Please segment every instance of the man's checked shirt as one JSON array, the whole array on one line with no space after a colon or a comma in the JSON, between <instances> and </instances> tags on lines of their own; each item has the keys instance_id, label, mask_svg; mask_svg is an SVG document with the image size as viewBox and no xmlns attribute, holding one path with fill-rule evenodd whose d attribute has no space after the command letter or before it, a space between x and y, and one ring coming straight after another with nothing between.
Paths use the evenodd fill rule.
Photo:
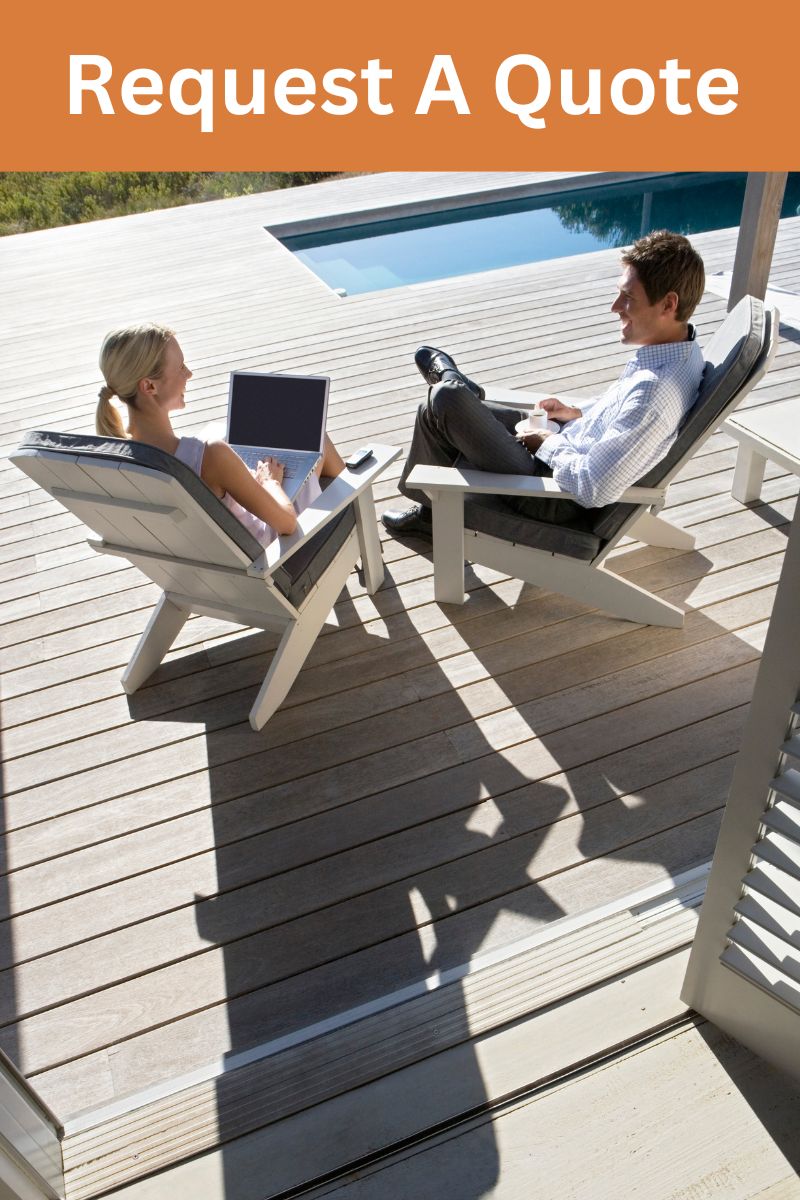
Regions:
<instances>
[{"instance_id":1,"label":"man's checked shirt","mask_svg":"<svg viewBox=\"0 0 800 1200\"><path fill-rule=\"evenodd\" d=\"M640 347L629 360L621 376L602 396L581 404L582 416L565 424L559 433L546 438L534 456L550 465L555 481L584 507L598 507L617 501L623 492L663 459L677 435L680 425L696 399L704 368L703 356L690 325L690 340Z\"/></svg>"}]
</instances>

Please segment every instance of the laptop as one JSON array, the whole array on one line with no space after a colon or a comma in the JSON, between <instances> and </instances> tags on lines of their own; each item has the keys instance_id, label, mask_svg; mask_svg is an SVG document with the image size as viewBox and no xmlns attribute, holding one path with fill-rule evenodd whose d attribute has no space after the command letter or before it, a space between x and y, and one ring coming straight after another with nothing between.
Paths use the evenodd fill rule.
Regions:
<instances>
[{"instance_id":1,"label":"laptop","mask_svg":"<svg viewBox=\"0 0 800 1200\"><path fill-rule=\"evenodd\" d=\"M231 373L228 408L227 441L251 469L270 454L279 459L285 466L283 488L292 501L323 455L330 381L328 377L236 371Z\"/></svg>"}]
</instances>

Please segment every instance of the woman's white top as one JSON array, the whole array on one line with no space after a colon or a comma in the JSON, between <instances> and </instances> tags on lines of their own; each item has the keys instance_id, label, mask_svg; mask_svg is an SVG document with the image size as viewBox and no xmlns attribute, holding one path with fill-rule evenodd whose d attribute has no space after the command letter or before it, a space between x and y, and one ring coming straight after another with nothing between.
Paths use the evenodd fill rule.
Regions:
<instances>
[{"instance_id":1,"label":"woman's white top","mask_svg":"<svg viewBox=\"0 0 800 1200\"><path fill-rule=\"evenodd\" d=\"M268 546L277 534L274 529L242 506L226 492L221 500L229 510L251 533L261 545ZM186 436L180 438L174 455L200 477L206 442L199 438ZM316 473L312 473L297 495L293 503L296 511L300 513L322 493Z\"/></svg>"}]
</instances>

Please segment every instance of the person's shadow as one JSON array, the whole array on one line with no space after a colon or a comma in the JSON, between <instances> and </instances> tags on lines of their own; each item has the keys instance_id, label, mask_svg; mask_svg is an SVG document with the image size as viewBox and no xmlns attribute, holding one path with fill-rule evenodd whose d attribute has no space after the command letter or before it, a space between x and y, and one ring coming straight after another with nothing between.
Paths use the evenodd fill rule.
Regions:
<instances>
[{"instance_id":1,"label":"person's shadow","mask_svg":"<svg viewBox=\"0 0 800 1200\"><path fill-rule=\"evenodd\" d=\"M242 824L241 802L231 801L231 772L242 775L242 761L223 763L215 734L207 735L219 889L213 897L197 899L197 922L202 938L224 947L230 1062L293 1039L370 1010L390 997L421 1008L432 980L446 978L446 1037L431 1050L467 1045L476 1028L464 1006L460 974L491 937L495 924L506 922L504 942L562 915L564 910L530 879L529 866L565 800L560 787L541 784L525 828L507 824L492 795L521 793L529 784L524 774L485 741L464 753L452 740L452 730L470 727L472 718L390 586L371 599L373 622L391 634L379 639L362 623L363 597L346 597L336 608L342 628L322 638L287 703L260 735L244 734L254 768L250 780L269 779L299 752L295 739L302 735L302 761L316 770L253 790L246 798L247 821ZM307 1080L287 1080L280 1053L270 1063L267 1109L276 1119L302 1110L311 1093L321 1102L361 1079L352 1063L365 1058L363 1084L371 1080L368 1037L381 1044L380 1017L365 1015L350 1033L351 1067L343 1082L315 1092ZM464 1110L480 1110L487 1098L475 1056L462 1054L452 1088ZM360 1162L371 1143L370 1129L337 1130L337 1157ZM497 1160L484 1149L464 1200L485 1195L497 1180ZM254 1194L233 1147L226 1160L226 1196L239 1200ZM218 1082L220 1114L235 1106L242 1086L233 1071ZM422 1132L411 1110L393 1126L399 1141ZM414 1061L415 1049L388 1048L390 1070ZM485 589L477 605L504 610ZM303 698L330 687L328 696L301 706ZM343 671L362 684L342 692ZM283 1057L302 1061L302 1053L289 1049ZM449 620L437 621L444 637Z\"/></svg>"}]
</instances>

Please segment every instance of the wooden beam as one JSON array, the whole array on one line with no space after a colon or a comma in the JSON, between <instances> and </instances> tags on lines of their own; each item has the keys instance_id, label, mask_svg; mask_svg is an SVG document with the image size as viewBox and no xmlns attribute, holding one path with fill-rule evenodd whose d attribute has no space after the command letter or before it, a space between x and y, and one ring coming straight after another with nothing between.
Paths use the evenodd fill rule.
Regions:
<instances>
[{"instance_id":1,"label":"wooden beam","mask_svg":"<svg viewBox=\"0 0 800 1200\"><path fill-rule=\"evenodd\" d=\"M728 304L728 312L747 294L763 299L766 292L779 219L787 178L787 172L752 173L748 174Z\"/></svg>"}]
</instances>

